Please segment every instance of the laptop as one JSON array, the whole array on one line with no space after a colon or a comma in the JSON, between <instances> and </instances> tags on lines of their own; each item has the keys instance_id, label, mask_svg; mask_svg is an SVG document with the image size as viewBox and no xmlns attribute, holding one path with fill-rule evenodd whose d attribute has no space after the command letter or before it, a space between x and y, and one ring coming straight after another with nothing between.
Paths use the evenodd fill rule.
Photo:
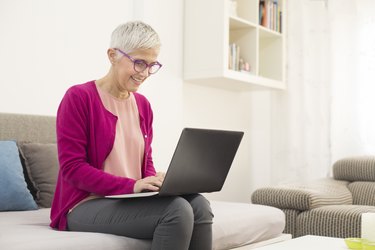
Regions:
<instances>
[{"instance_id":1,"label":"laptop","mask_svg":"<svg viewBox=\"0 0 375 250\"><path fill-rule=\"evenodd\" d=\"M222 188L235 156L241 141L244 133L239 131L214 130L210 129L184 128L181 134L169 166L164 180L158 192L145 192L130 194L114 195L104 196L107 198L129 198L153 196L157 195L162 196L172 196L188 194L212 192L220 191Z\"/></svg>"}]
</instances>

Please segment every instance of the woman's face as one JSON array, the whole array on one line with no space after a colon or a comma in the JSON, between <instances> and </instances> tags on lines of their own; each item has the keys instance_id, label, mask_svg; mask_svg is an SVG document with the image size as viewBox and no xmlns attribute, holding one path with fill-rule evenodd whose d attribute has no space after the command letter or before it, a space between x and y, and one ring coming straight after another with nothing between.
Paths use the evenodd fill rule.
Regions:
<instances>
[{"instance_id":1,"label":"woman's face","mask_svg":"<svg viewBox=\"0 0 375 250\"><path fill-rule=\"evenodd\" d=\"M145 70L138 72L134 69L134 64L133 60L143 60L149 65L152 63L157 62L157 58L159 53L159 48L152 48L150 49L141 49L135 50L127 55L131 57L130 58L123 54L119 53L121 56L118 60L114 62L113 66L115 74L115 80L116 88L121 92L133 92L137 91L139 87L149 76L149 70L148 66Z\"/></svg>"}]
</instances>

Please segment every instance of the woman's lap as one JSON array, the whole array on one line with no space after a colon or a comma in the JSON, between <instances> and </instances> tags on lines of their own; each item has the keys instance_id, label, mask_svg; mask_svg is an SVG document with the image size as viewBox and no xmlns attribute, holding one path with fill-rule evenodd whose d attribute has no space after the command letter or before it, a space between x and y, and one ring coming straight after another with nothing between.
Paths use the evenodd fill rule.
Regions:
<instances>
[{"instance_id":1,"label":"woman's lap","mask_svg":"<svg viewBox=\"0 0 375 250\"><path fill-rule=\"evenodd\" d=\"M212 224L212 217L208 216L201 216L205 211L212 214L207 200L202 195L188 195L182 197L178 196L172 197L152 197L125 199L114 199L100 198L87 201L76 207L68 216L68 226L69 230L74 231L97 232L114 234L133 238L146 239L152 239L156 228L164 220L170 220L165 216L169 216L176 219L176 213L181 214L180 223L185 224L207 223ZM201 221L194 221L198 219Z\"/></svg>"}]
</instances>

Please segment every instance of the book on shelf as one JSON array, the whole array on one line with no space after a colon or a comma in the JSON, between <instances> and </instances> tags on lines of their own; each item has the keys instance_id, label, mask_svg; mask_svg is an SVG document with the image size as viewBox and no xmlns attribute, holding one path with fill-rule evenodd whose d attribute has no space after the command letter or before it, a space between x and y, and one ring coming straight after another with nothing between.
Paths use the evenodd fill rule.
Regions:
<instances>
[{"instance_id":1,"label":"book on shelf","mask_svg":"<svg viewBox=\"0 0 375 250\"><path fill-rule=\"evenodd\" d=\"M282 29L281 30L282 18L282 11L279 4L279 0L259 0L259 24L267 28L275 31L281 33Z\"/></svg>"},{"instance_id":2,"label":"book on shelf","mask_svg":"<svg viewBox=\"0 0 375 250\"><path fill-rule=\"evenodd\" d=\"M240 48L237 44L233 43L229 45L229 61L228 68L234 70L238 71L239 69L239 65L240 57L239 59L240 52Z\"/></svg>"},{"instance_id":3,"label":"book on shelf","mask_svg":"<svg viewBox=\"0 0 375 250\"><path fill-rule=\"evenodd\" d=\"M230 43L228 49L228 69L236 71L251 73L250 64L243 59L240 55L240 48L237 44L233 43Z\"/></svg>"}]
</instances>

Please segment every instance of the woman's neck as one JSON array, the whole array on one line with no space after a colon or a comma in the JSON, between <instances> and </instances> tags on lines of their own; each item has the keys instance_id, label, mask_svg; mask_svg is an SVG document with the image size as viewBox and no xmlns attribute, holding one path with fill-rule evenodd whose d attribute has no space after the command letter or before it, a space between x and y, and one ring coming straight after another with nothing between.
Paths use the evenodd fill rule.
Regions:
<instances>
[{"instance_id":1,"label":"woman's neck","mask_svg":"<svg viewBox=\"0 0 375 250\"><path fill-rule=\"evenodd\" d=\"M131 94L127 91L120 91L118 88L118 83L116 83L116 80L112 77L111 76L109 72L107 75L100 79L96 80L96 83L99 88L104 91L117 98L121 99L125 99L129 97L130 95Z\"/></svg>"}]
</instances>

